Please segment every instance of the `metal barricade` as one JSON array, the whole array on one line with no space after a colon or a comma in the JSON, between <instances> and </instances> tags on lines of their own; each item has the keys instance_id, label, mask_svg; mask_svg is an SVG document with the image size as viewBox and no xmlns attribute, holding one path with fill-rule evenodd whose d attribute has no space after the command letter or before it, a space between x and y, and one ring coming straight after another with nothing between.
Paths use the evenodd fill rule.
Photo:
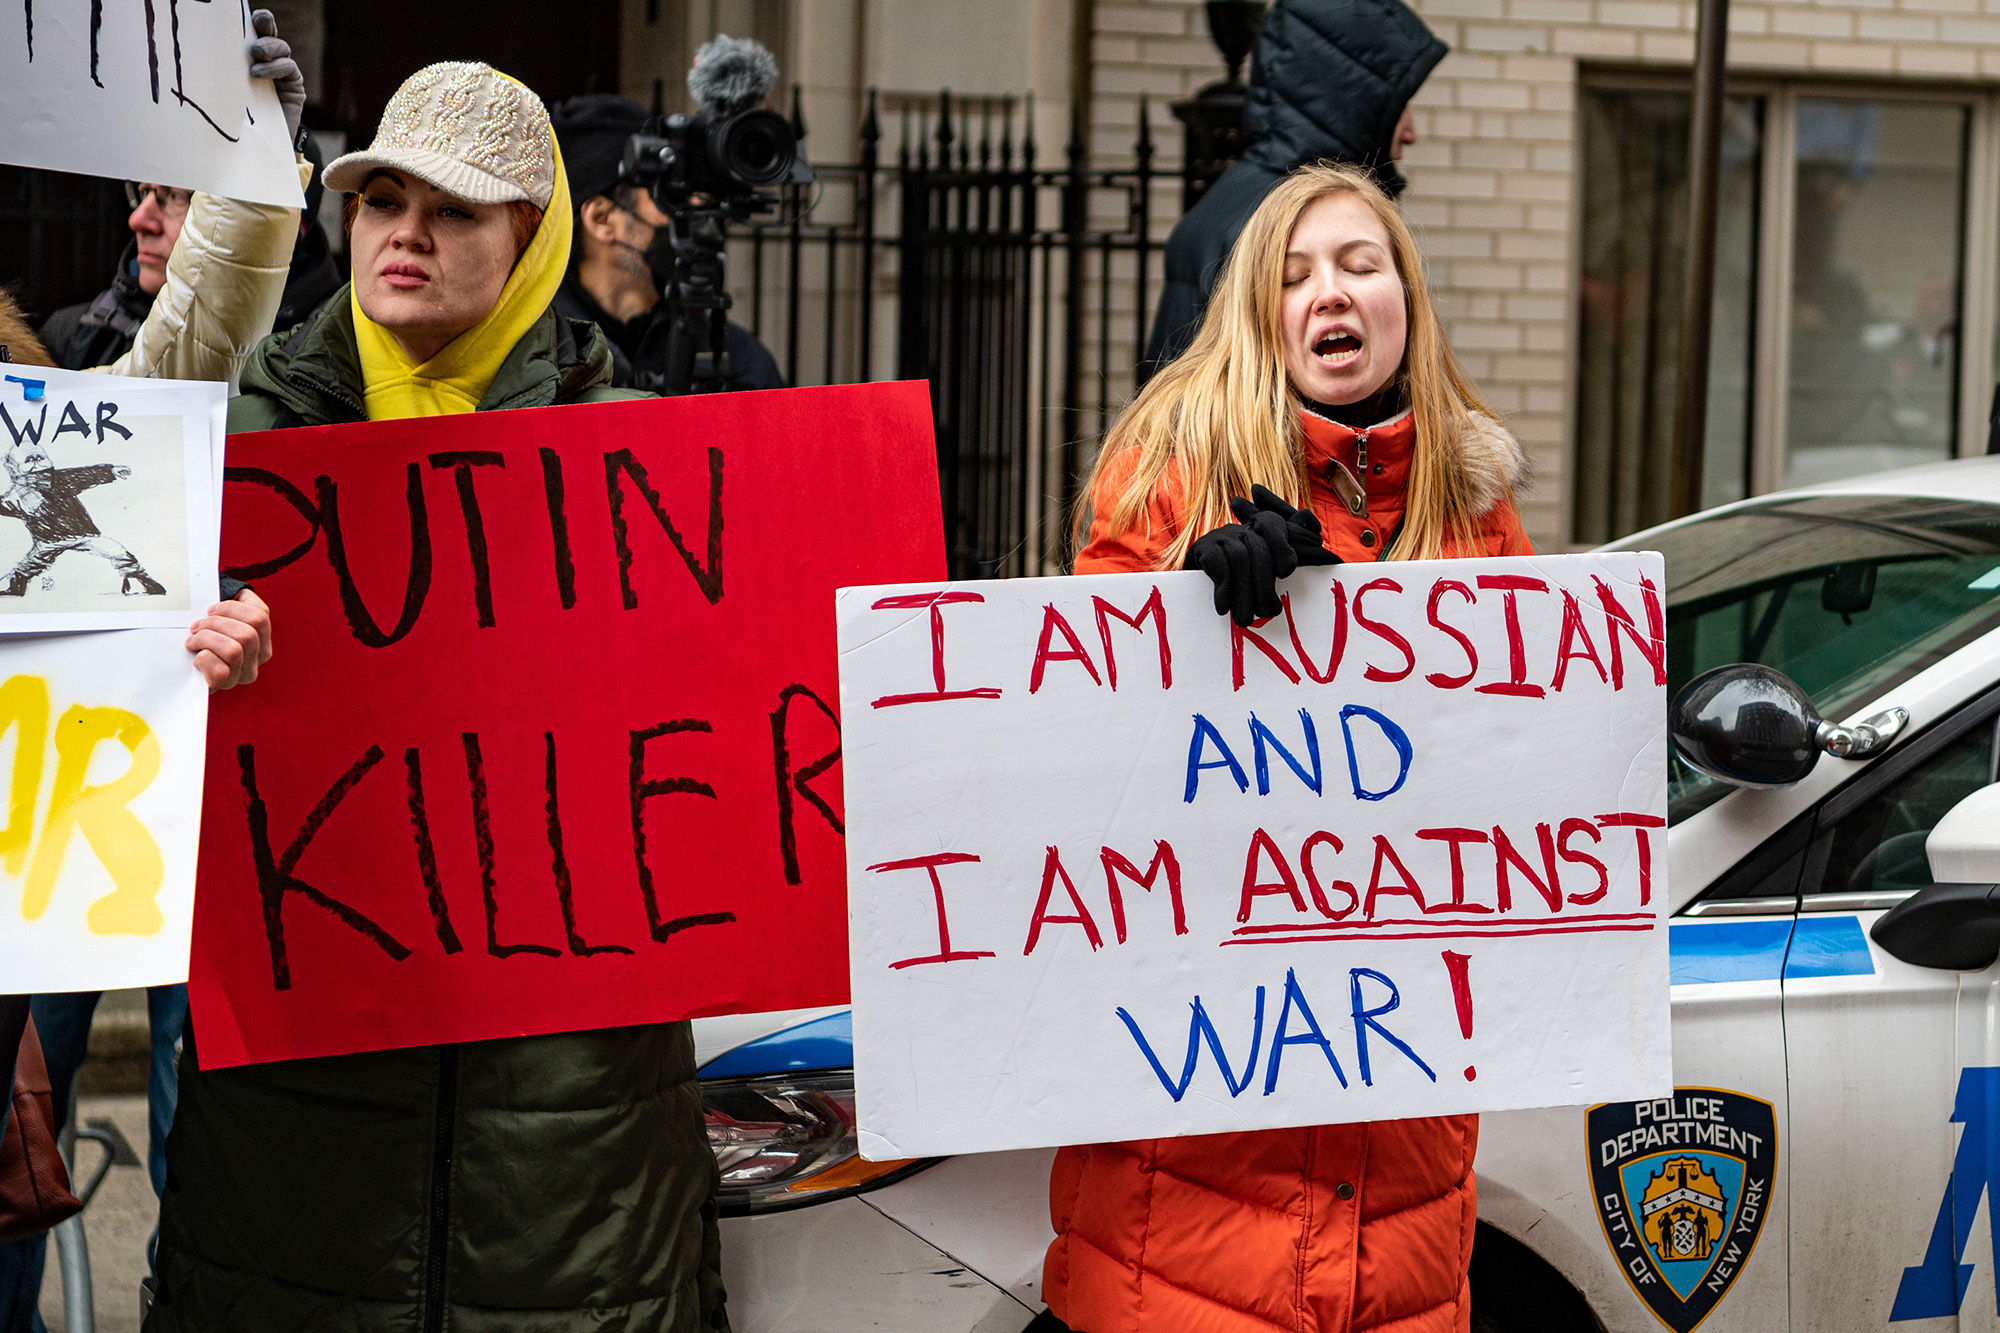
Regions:
<instances>
[{"instance_id":1,"label":"metal barricade","mask_svg":"<svg viewBox=\"0 0 2000 1333\"><path fill-rule=\"evenodd\" d=\"M72 1088L68 1116L57 1141L71 1180L74 1193L85 1209L58 1225L53 1231L64 1298L64 1333L95 1333L96 1325L90 1259L83 1215L113 1166L144 1166L127 1139L110 1119L96 1119L79 1128L77 1124L77 1099ZM88 1181L80 1189L76 1188L76 1145L84 1140L98 1144L103 1154Z\"/></svg>"}]
</instances>

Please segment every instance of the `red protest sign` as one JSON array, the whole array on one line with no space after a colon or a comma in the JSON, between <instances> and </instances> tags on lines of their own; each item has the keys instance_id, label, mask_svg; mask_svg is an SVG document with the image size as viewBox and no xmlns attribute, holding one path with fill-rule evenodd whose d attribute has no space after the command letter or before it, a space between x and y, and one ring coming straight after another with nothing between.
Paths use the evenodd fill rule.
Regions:
<instances>
[{"instance_id":1,"label":"red protest sign","mask_svg":"<svg viewBox=\"0 0 2000 1333\"><path fill-rule=\"evenodd\" d=\"M294 430L230 439L222 558L272 605L278 653L255 685L215 697L212 708L190 989L204 1067L846 1001L847 992L834 588L944 575L928 390L920 382L619 403Z\"/></svg>"}]
</instances>

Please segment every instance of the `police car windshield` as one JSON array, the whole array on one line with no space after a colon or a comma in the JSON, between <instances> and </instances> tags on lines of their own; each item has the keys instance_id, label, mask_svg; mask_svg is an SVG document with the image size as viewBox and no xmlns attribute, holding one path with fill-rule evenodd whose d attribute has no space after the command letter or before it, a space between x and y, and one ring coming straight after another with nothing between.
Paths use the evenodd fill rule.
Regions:
<instances>
[{"instance_id":1,"label":"police car windshield","mask_svg":"<svg viewBox=\"0 0 2000 1333\"><path fill-rule=\"evenodd\" d=\"M1666 561L1669 697L1705 669L1736 662L1759 662L1783 672L1808 693L1824 716L1841 718L2000 623L2000 505L1939 499L1840 495L1776 500L1723 513L1662 533L1612 544L1609 549L1658 549ZM1723 796L1730 789L1690 769L1675 755L1670 762L1670 818L1684 818Z\"/></svg>"}]
</instances>

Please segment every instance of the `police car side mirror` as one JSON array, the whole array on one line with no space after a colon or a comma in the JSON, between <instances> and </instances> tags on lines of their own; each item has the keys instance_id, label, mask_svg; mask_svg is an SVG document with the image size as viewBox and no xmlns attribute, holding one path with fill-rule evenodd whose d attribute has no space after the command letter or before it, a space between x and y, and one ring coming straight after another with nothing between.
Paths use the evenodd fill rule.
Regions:
<instances>
[{"instance_id":1,"label":"police car side mirror","mask_svg":"<svg viewBox=\"0 0 2000 1333\"><path fill-rule=\"evenodd\" d=\"M1885 748L1908 723L1907 711L1891 708L1849 728L1823 719L1808 695L1784 674L1756 663L1740 663L1711 669L1687 683L1671 702L1669 732L1683 759L1695 769L1722 782L1745 787L1788 786L1807 777L1823 751L1844 758L1864 758Z\"/></svg>"},{"instance_id":2,"label":"police car side mirror","mask_svg":"<svg viewBox=\"0 0 2000 1333\"><path fill-rule=\"evenodd\" d=\"M1926 849L1934 882L1878 919L1869 935L1893 957L1918 966L1962 971L1983 970L2000 957L2000 783L1974 791L1946 814L1929 835Z\"/></svg>"}]
</instances>

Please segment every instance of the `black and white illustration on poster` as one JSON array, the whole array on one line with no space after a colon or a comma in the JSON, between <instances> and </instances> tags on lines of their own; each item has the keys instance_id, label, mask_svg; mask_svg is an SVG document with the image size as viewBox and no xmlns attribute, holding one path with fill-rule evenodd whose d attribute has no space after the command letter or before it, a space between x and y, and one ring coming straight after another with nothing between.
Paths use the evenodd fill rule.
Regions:
<instances>
[{"instance_id":1,"label":"black and white illustration on poster","mask_svg":"<svg viewBox=\"0 0 2000 1333\"><path fill-rule=\"evenodd\" d=\"M0 633L185 625L216 599L216 487L225 385L135 380L10 366L0 384L0 600Z\"/></svg>"},{"instance_id":2,"label":"black and white illustration on poster","mask_svg":"<svg viewBox=\"0 0 2000 1333\"><path fill-rule=\"evenodd\" d=\"M0 21L0 163L157 183L270 205L300 207L302 197L284 117L270 81L249 78L250 6L240 0L16 0Z\"/></svg>"}]
</instances>

